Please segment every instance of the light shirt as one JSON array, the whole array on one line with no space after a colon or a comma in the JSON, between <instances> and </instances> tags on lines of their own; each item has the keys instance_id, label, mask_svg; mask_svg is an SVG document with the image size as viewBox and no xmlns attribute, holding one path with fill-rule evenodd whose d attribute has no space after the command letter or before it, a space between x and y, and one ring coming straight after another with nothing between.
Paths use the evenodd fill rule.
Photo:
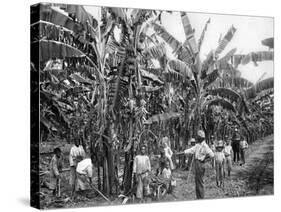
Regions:
<instances>
[{"instance_id":1,"label":"light shirt","mask_svg":"<svg viewBox=\"0 0 281 212\"><path fill-rule=\"evenodd\" d=\"M93 167L92 162L90 158L87 158L81 161L77 164L76 172L80 174L87 175L87 177L91 178L93 175Z\"/></svg>"},{"instance_id":2,"label":"light shirt","mask_svg":"<svg viewBox=\"0 0 281 212\"><path fill-rule=\"evenodd\" d=\"M165 179L170 179L171 175L171 170L166 168L164 168L162 172L162 177Z\"/></svg>"},{"instance_id":3,"label":"light shirt","mask_svg":"<svg viewBox=\"0 0 281 212\"><path fill-rule=\"evenodd\" d=\"M171 158L173 154L172 149L171 151L170 146L169 148L168 146L164 148L165 156L169 158Z\"/></svg>"},{"instance_id":4,"label":"light shirt","mask_svg":"<svg viewBox=\"0 0 281 212\"><path fill-rule=\"evenodd\" d=\"M133 169L133 173L141 174L145 172L146 171L151 171L151 166L149 158L147 155L137 155L134 160Z\"/></svg>"},{"instance_id":5,"label":"light shirt","mask_svg":"<svg viewBox=\"0 0 281 212\"><path fill-rule=\"evenodd\" d=\"M233 150L232 151L232 146L230 145L226 145L223 152L224 152L225 156L230 156L231 155Z\"/></svg>"},{"instance_id":6,"label":"light shirt","mask_svg":"<svg viewBox=\"0 0 281 212\"><path fill-rule=\"evenodd\" d=\"M199 144L197 143L196 145L188 149L184 150L184 153L187 154L193 154L195 155L195 159L202 161L204 161L207 156L211 158L215 157L213 152L206 143L207 142L203 141Z\"/></svg>"},{"instance_id":7,"label":"light shirt","mask_svg":"<svg viewBox=\"0 0 281 212\"><path fill-rule=\"evenodd\" d=\"M52 158L49 166L50 174L51 177L55 177L59 176L59 171L62 167L62 160L57 158L55 154Z\"/></svg>"},{"instance_id":8,"label":"light shirt","mask_svg":"<svg viewBox=\"0 0 281 212\"><path fill-rule=\"evenodd\" d=\"M78 156L82 156L84 159L85 155L85 152L81 144L80 146L79 144L78 148L75 144L71 149L70 151L69 160L70 166L75 166L77 165L76 158Z\"/></svg>"},{"instance_id":9,"label":"light shirt","mask_svg":"<svg viewBox=\"0 0 281 212\"><path fill-rule=\"evenodd\" d=\"M223 151L219 152L216 152L214 157L216 162L222 163L225 159L225 156Z\"/></svg>"},{"instance_id":10,"label":"light shirt","mask_svg":"<svg viewBox=\"0 0 281 212\"><path fill-rule=\"evenodd\" d=\"M241 142L240 140L240 148L243 149L244 149L248 148L248 144L246 140L242 140Z\"/></svg>"}]
</instances>

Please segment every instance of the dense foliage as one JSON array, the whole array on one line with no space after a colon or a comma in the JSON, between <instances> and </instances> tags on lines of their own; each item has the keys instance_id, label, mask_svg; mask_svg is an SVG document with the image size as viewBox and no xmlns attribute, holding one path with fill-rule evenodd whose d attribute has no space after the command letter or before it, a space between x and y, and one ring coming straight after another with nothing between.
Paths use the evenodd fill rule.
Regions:
<instances>
[{"instance_id":1,"label":"dense foliage","mask_svg":"<svg viewBox=\"0 0 281 212\"><path fill-rule=\"evenodd\" d=\"M194 38L194 31L185 12L180 13L182 24L187 39L183 44L169 33L161 23L162 11L101 7L99 19L95 19L82 6L41 4L41 21L31 24L31 30L40 33L30 42L40 47L40 66L31 69L40 73L40 119L41 141L50 140L56 137L69 142L78 137L82 140L85 148L92 153L93 161L102 169L103 177L99 176L99 187L108 194L118 191L121 187L128 192L132 187L132 161L140 142L147 142L151 153L158 153L160 137L167 136L171 139L172 149L179 150L185 147L187 141L199 128L203 129L208 137L213 133L218 139L230 134L234 126L238 126L250 142L273 131L273 77L254 84L243 78L237 67L252 62L257 65L263 60L273 60L273 44L268 52L254 52L247 55L236 55L236 49L231 50L223 55L224 50L235 34L236 28L232 25L219 42L218 47L209 52L205 60L201 62L199 54L210 19L208 20L198 41ZM120 154L125 157L122 183L118 177ZM167 45L172 49L174 58L167 57ZM265 45L270 41L263 41Z\"/></svg>"}]
</instances>

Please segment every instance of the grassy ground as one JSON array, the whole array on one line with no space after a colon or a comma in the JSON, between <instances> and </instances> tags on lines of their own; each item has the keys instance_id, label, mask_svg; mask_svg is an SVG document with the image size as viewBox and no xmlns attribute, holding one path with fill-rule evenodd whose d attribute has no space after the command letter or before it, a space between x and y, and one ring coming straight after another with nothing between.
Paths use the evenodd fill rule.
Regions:
<instances>
[{"instance_id":1,"label":"grassy ground","mask_svg":"<svg viewBox=\"0 0 281 212\"><path fill-rule=\"evenodd\" d=\"M226 177L224 188L219 188L216 186L215 175L215 171L212 169L211 164L207 164L205 175L205 199L212 199L249 196L258 195L268 195L273 194L273 135L271 135L250 145L246 153L246 164L243 166L234 166L230 177ZM101 205L108 205L108 203L95 193L91 192L85 196L81 196L75 201L69 201L70 189L68 182L68 175L66 172L63 177L62 190L63 198L66 202L58 201L51 197L50 191L45 188L41 189L42 196L41 201L43 208L66 207L87 207ZM195 189L194 176L192 172L190 172L178 169L174 171L174 176L177 182L177 185L174 191L173 195L169 194L164 197L161 201L172 201L195 200ZM116 199L110 199L112 200L111 204L120 204L122 200ZM94 182L98 181L94 178Z\"/></svg>"}]
</instances>

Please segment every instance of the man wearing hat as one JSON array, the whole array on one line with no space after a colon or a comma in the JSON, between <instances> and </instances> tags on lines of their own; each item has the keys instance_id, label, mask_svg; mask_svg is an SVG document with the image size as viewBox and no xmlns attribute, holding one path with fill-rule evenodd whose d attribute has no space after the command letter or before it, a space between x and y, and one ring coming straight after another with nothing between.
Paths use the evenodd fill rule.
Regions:
<instances>
[{"instance_id":1,"label":"man wearing hat","mask_svg":"<svg viewBox=\"0 0 281 212\"><path fill-rule=\"evenodd\" d=\"M238 163L239 162L239 158L240 146L239 148L240 140L240 135L238 131L238 129L239 128L235 127L234 132L232 139L232 143L233 155L234 153L233 159L234 163Z\"/></svg>"},{"instance_id":2,"label":"man wearing hat","mask_svg":"<svg viewBox=\"0 0 281 212\"><path fill-rule=\"evenodd\" d=\"M212 158L214 157L214 153L213 152L206 143L205 140L205 135L204 131L200 130L199 130L197 134L198 138L197 143L196 145L190 148L185 150L184 153L188 155L193 154L194 154L194 158L195 178L195 185L196 195L197 199L203 199L204 197L204 183L203 179L205 170L205 162L208 158Z\"/></svg>"}]
</instances>

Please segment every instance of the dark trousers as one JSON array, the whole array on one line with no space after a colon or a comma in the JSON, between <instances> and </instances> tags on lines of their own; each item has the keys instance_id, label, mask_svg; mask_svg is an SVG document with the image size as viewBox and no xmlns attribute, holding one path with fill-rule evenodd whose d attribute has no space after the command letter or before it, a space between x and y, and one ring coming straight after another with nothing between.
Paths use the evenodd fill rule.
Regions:
<instances>
[{"instance_id":1,"label":"dark trousers","mask_svg":"<svg viewBox=\"0 0 281 212\"><path fill-rule=\"evenodd\" d=\"M241 159L241 160L244 165L245 161L245 149L240 149Z\"/></svg>"},{"instance_id":2,"label":"dark trousers","mask_svg":"<svg viewBox=\"0 0 281 212\"><path fill-rule=\"evenodd\" d=\"M234 162L238 162L239 160L239 152L240 154L239 149L239 144L233 144L232 149L233 147L233 153L234 155L233 160Z\"/></svg>"},{"instance_id":3,"label":"dark trousers","mask_svg":"<svg viewBox=\"0 0 281 212\"><path fill-rule=\"evenodd\" d=\"M205 166L204 162L198 161L200 160L195 160L195 167L194 165L195 171L195 182L196 198L199 199L204 199L204 183L203 179L205 171Z\"/></svg>"}]
</instances>

